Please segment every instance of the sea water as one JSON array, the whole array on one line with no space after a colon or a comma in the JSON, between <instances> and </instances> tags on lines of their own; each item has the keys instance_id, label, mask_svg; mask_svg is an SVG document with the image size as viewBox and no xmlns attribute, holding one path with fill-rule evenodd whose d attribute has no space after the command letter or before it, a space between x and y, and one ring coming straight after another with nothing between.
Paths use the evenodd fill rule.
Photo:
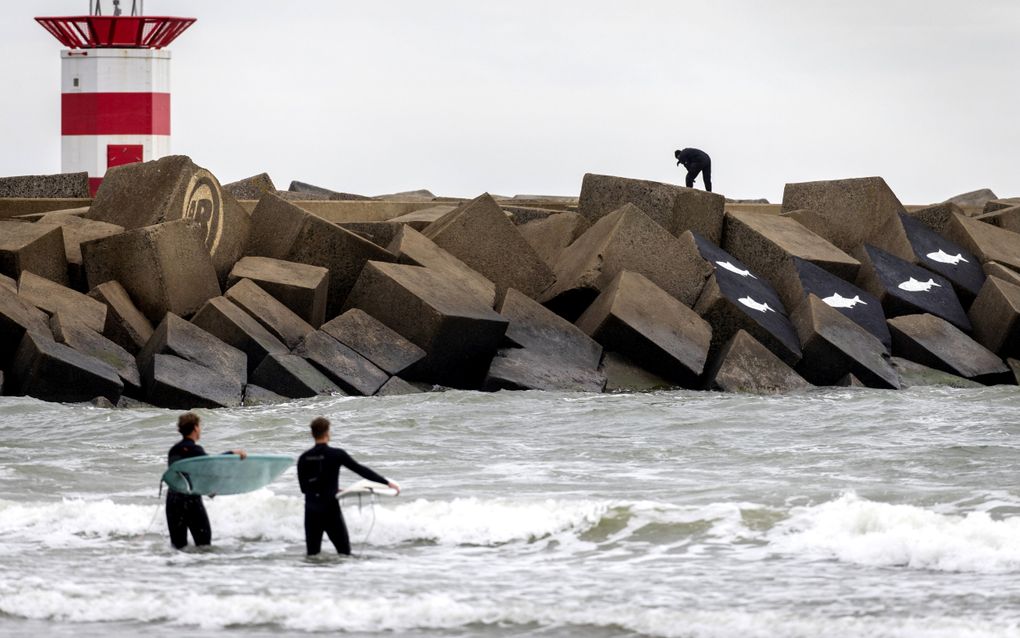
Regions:
<instances>
[{"instance_id":1,"label":"sea water","mask_svg":"<svg viewBox=\"0 0 1020 638\"><path fill-rule=\"evenodd\" d=\"M251 452L298 455L311 444L307 425L318 414L333 420L333 443L404 487L401 496L343 501L355 556L337 558L327 540L320 558L304 556L301 497L293 468L268 487L254 493L205 499L214 534L211 549L176 551L170 548L158 485L175 432L176 412L158 409L114 410L0 397L0 634L67 636L273 636L277 635L551 637L979 637L1020 636L1020 391L1013 386L981 389L916 388L900 392L825 388L779 398L691 392L603 395L532 392L446 392L387 398L322 398L266 407L202 411L204 447L212 454L240 446ZM343 485L358 478L344 470Z\"/></svg>"}]
</instances>

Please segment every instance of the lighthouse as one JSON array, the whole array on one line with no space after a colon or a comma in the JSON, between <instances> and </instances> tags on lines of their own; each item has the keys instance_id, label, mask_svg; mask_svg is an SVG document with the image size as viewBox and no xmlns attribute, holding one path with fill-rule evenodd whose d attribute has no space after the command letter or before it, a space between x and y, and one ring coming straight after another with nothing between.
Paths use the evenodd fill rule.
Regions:
<instances>
[{"instance_id":1,"label":"lighthouse","mask_svg":"<svg viewBox=\"0 0 1020 638\"><path fill-rule=\"evenodd\" d=\"M122 15L120 0L113 0L113 15L103 15L100 0L89 0L89 16L37 17L36 21L68 48L61 51L61 169L65 173L86 171L89 176L90 191L94 195L107 169L127 163L153 160L170 154L171 118L170 51L165 48L195 22L194 18L143 15L138 0L133 0L130 15Z\"/></svg>"}]
</instances>

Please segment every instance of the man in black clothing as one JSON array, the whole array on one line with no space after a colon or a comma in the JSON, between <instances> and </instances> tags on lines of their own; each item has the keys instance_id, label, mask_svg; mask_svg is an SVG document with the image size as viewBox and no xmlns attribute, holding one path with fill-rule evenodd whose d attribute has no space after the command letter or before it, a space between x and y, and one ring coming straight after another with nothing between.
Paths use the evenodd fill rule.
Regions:
<instances>
[{"instance_id":1,"label":"man in black clothing","mask_svg":"<svg viewBox=\"0 0 1020 638\"><path fill-rule=\"evenodd\" d=\"M206 511L203 504L201 495L184 494L169 488L166 503L166 516L172 545L177 549L181 549L188 545L187 535L190 530L196 546L210 545L211 539L211 529ZM168 455L168 466L181 459L208 455L197 442L201 435L201 424L199 416L189 412L181 415L178 420L178 429L182 437L181 441L170 448ZM225 452L225 454L238 454L243 460L247 455L243 449Z\"/></svg>"},{"instance_id":2,"label":"man in black clothing","mask_svg":"<svg viewBox=\"0 0 1020 638\"><path fill-rule=\"evenodd\" d=\"M686 184L687 188L693 188L695 180L699 173L702 173L706 192L712 192L711 177L711 160L708 154L701 150L696 148L687 148L674 151L678 166L682 164L687 169Z\"/></svg>"},{"instance_id":3,"label":"man in black clothing","mask_svg":"<svg viewBox=\"0 0 1020 638\"><path fill-rule=\"evenodd\" d=\"M351 551L348 533L336 496L339 490L338 476L341 467L345 467L366 479L387 485L399 494L400 486L365 466L359 464L343 449L330 447L330 421L320 416L311 422L311 432L316 445L299 456L297 470L300 488L305 497L305 513L304 522L307 554L311 556L320 553L323 531L327 534L339 554L349 555Z\"/></svg>"}]
</instances>

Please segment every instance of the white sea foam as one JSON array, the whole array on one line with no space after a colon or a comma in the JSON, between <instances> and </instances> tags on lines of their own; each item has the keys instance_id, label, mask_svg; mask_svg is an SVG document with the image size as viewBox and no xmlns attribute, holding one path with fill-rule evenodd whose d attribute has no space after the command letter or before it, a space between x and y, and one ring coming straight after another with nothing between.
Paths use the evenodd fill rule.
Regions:
<instances>
[{"instance_id":1,"label":"white sea foam","mask_svg":"<svg viewBox=\"0 0 1020 638\"><path fill-rule=\"evenodd\" d=\"M838 499L815 506L794 508L789 519L770 532L771 547L777 551L829 558L867 566L902 566L912 568L959 572L996 573L1020 571L1020 516L997 521L984 511L976 511L961 515L942 513L917 506L874 502L848 492Z\"/></svg>"}]
</instances>

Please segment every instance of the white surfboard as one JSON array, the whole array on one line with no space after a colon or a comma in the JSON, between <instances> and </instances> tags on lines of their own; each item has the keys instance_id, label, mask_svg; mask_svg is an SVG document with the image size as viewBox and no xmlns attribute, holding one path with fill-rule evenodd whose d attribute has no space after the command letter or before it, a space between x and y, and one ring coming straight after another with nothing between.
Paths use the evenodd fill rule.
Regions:
<instances>
[{"instance_id":1,"label":"white surfboard","mask_svg":"<svg viewBox=\"0 0 1020 638\"><path fill-rule=\"evenodd\" d=\"M346 496L375 494L379 495L392 496L397 496L397 490L391 488L387 485L365 479L362 479L348 486L337 493L337 499Z\"/></svg>"}]
</instances>

